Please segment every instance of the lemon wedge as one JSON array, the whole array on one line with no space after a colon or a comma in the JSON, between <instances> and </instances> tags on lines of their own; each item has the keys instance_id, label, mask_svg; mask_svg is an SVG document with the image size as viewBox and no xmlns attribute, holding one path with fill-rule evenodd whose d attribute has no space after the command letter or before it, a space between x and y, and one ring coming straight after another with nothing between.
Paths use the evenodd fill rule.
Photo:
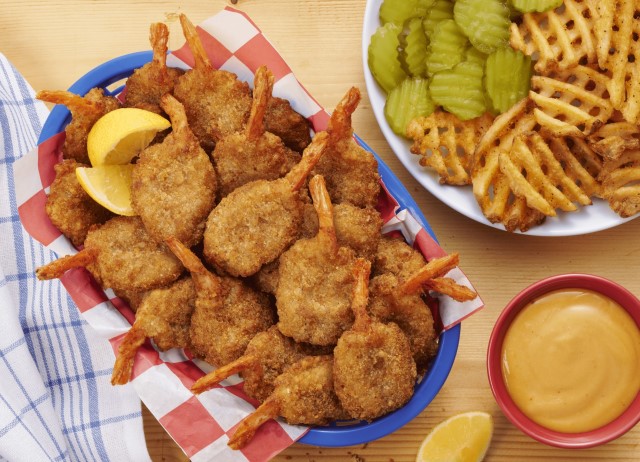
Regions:
<instances>
[{"instance_id":1,"label":"lemon wedge","mask_svg":"<svg viewBox=\"0 0 640 462\"><path fill-rule=\"evenodd\" d=\"M416 461L421 462L478 462L482 461L488 449L493 433L493 420L490 414L483 412L475 411L455 415L436 426L427 436L420 447Z\"/></svg>"},{"instance_id":2,"label":"lemon wedge","mask_svg":"<svg viewBox=\"0 0 640 462\"><path fill-rule=\"evenodd\" d=\"M87 167L80 167L76 168L76 176L80 184L92 199L107 209L119 215L131 216L135 215L131 202L131 175L134 167L133 163L124 165L105 165L91 168Z\"/></svg>"},{"instance_id":3,"label":"lemon wedge","mask_svg":"<svg viewBox=\"0 0 640 462\"><path fill-rule=\"evenodd\" d=\"M128 164L141 151L147 147L158 132L170 127L170 122L162 116L152 112L135 108L120 108L106 114L96 121L88 135L87 142L88 155L92 166L96 167L104 165L119 165Z\"/></svg>"}]
</instances>

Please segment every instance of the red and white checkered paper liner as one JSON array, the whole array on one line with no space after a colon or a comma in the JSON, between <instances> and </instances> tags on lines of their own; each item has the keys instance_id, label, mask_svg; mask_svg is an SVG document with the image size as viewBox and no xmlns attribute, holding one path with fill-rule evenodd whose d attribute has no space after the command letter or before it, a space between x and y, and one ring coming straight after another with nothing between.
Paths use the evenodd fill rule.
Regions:
<instances>
[{"instance_id":1,"label":"red and white checkered paper liner","mask_svg":"<svg viewBox=\"0 0 640 462\"><path fill-rule=\"evenodd\" d=\"M256 403L243 393L242 382L236 375L211 390L195 397L189 389L197 379L210 370L211 366L192 358L183 350L158 351L148 341L137 354L132 377L133 384L143 402L192 461L267 461L309 431L307 427L289 425L279 421L270 421L261 428L248 446L238 452L227 447L228 438L241 420L255 409ZM314 131L325 130L329 116L301 85L281 56L246 14L228 7L199 25L198 31L206 51L215 67L233 72L251 85L256 68L266 63L275 76L274 94L290 100L294 109L312 121ZM50 221L44 210L47 192L55 176L53 167L60 159L64 133L60 133L45 141L18 161L14 166L18 182L16 188L20 217L24 227L38 241L61 256L78 252ZM115 353L134 320L134 312L110 290L104 291L85 269L73 269L60 279L87 321L101 336L109 340ZM385 222L383 232L399 232L429 259L445 255L444 251L406 210L398 212L398 203L384 187L385 194L378 205ZM484 306L480 299L460 304L444 297L440 302L440 318L446 330ZM194 62L189 48L185 45L168 57L168 64L173 67L189 68ZM457 267L448 274L462 284L473 287Z\"/></svg>"}]
</instances>

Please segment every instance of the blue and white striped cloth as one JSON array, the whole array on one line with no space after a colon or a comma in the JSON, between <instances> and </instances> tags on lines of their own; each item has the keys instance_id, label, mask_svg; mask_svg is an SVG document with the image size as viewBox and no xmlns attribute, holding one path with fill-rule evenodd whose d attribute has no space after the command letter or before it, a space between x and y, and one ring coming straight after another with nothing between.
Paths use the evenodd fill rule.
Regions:
<instances>
[{"instance_id":1,"label":"blue and white striped cloth","mask_svg":"<svg viewBox=\"0 0 640 462\"><path fill-rule=\"evenodd\" d=\"M13 175L12 163L35 146L43 123L48 113L44 104L34 99L34 92L11 64L0 53L0 144L2 151L0 162L0 461L150 461L145 444L139 398L131 386L111 387L110 377L114 356L108 341L98 336L82 318L65 290L58 281L38 282L34 274L35 269L57 257L30 237L23 229L18 217L14 185L21 180Z\"/></svg>"}]
</instances>

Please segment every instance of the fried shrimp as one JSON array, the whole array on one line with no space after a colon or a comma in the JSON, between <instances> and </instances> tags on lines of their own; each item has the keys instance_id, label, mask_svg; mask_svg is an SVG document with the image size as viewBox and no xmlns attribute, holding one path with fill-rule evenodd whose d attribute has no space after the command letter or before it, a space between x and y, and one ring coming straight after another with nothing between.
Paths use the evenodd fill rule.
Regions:
<instances>
[{"instance_id":1,"label":"fried shrimp","mask_svg":"<svg viewBox=\"0 0 640 462\"><path fill-rule=\"evenodd\" d=\"M425 258L420 252L409 245L401 238L382 236L378 244L376 254L372 262L372 272L373 276L387 273L391 273L401 278L407 278L419 270L427 263Z\"/></svg>"},{"instance_id":2,"label":"fried shrimp","mask_svg":"<svg viewBox=\"0 0 640 462\"><path fill-rule=\"evenodd\" d=\"M135 70L126 83L126 96L124 107L134 107L154 112L159 114L163 113L160 103L162 96L173 91L176 80L184 71L166 66L167 46L169 35L168 27L162 23L153 23L150 27L150 41L153 52L153 57L152 61Z\"/></svg>"},{"instance_id":3,"label":"fried shrimp","mask_svg":"<svg viewBox=\"0 0 640 462\"><path fill-rule=\"evenodd\" d=\"M271 181L259 180L241 186L222 199L209 215L204 236L204 256L209 263L221 268L231 275L247 277L256 273L264 265L273 261L297 239L303 216L303 200L299 191L302 187L310 171L323 154L327 143L327 133L319 133L305 151L300 162L283 178Z\"/></svg>"},{"instance_id":4,"label":"fried shrimp","mask_svg":"<svg viewBox=\"0 0 640 462\"><path fill-rule=\"evenodd\" d=\"M265 125L268 132L272 133L281 138L285 145L294 151L301 153L311 143L310 123L307 119L293 109L288 100L276 97L274 97L269 100L265 117Z\"/></svg>"},{"instance_id":5,"label":"fried shrimp","mask_svg":"<svg viewBox=\"0 0 640 462\"><path fill-rule=\"evenodd\" d=\"M257 334L249 343L243 355L235 361L215 370L196 381L190 390L197 394L202 393L221 381L235 374L240 373L244 380L244 391L251 397L262 402L273 393L275 380L287 367L306 356L303 347L292 339L281 334L275 325L265 331Z\"/></svg>"},{"instance_id":6,"label":"fried shrimp","mask_svg":"<svg viewBox=\"0 0 640 462\"><path fill-rule=\"evenodd\" d=\"M331 116L327 131L330 136L330 142L326 154L316 167L313 173L323 175L327 183L327 187L332 198L335 203L348 202L359 207L376 206L380 189L380 181L377 162L373 155L358 145L353 138L353 131L351 121L351 116L360 101L360 91L353 86L338 104Z\"/></svg>"},{"instance_id":7,"label":"fried shrimp","mask_svg":"<svg viewBox=\"0 0 640 462\"><path fill-rule=\"evenodd\" d=\"M173 348L185 348L190 345L189 338L190 319L195 306L195 289L191 277L185 277L165 288L155 289L147 293L141 302L136 314L135 322L120 344L113 371L111 381L113 385L128 383L130 379L135 356L138 350L148 338L152 338L159 349L163 351Z\"/></svg>"},{"instance_id":8,"label":"fried shrimp","mask_svg":"<svg viewBox=\"0 0 640 462\"><path fill-rule=\"evenodd\" d=\"M268 421L279 416L285 419L289 424L324 425L335 420L348 418L334 391L333 384L334 380L332 366L333 361L330 355L305 357L289 367L275 379L275 387L273 393L251 414L241 421L235 432L231 437L227 445L234 449L239 449L243 447L252 439L259 427Z\"/></svg>"},{"instance_id":9,"label":"fried shrimp","mask_svg":"<svg viewBox=\"0 0 640 462\"><path fill-rule=\"evenodd\" d=\"M97 203L87 194L78 181L75 172L76 167L86 167L86 165L77 163L74 159L67 159L54 166L56 177L51 185L45 206L45 210L51 221L66 237L70 239L74 246L78 247L83 244L89 230L94 225L101 224L112 217L112 213Z\"/></svg>"},{"instance_id":10,"label":"fried shrimp","mask_svg":"<svg viewBox=\"0 0 640 462\"><path fill-rule=\"evenodd\" d=\"M399 327L393 323L385 324L371 319L367 312L370 263L363 259L358 259L355 268L356 285L354 290L352 308L356 317L352 328L341 336L334 351L334 381L335 391L345 409L352 417L365 420L371 420L388 413L404 405L412 396L417 374L408 339Z\"/></svg>"},{"instance_id":11,"label":"fried shrimp","mask_svg":"<svg viewBox=\"0 0 640 462\"><path fill-rule=\"evenodd\" d=\"M212 154L220 184L220 194L222 198L239 186L255 180L274 180L284 176L296 164L300 161L300 155L285 146L280 137L265 131L264 120L267 104L271 98L271 93L273 85L273 75L266 67L262 66L256 71L253 98L253 102L249 119L244 131L226 136L218 141Z\"/></svg>"},{"instance_id":12,"label":"fried shrimp","mask_svg":"<svg viewBox=\"0 0 640 462\"><path fill-rule=\"evenodd\" d=\"M175 238L169 238L166 243L190 272L195 285L196 295L195 308L191 318L190 333L191 348L194 355L217 367L221 367L241 357L251 339L257 334L266 330L274 324L274 311L265 295L255 291L240 280L228 277L220 277L210 272L195 255Z\"/></svg>"},{"instance_id":13,"label":"fried shrimp","mask_svg":"<svg viewBox=\"0 0 640 462\"><path fill-rule=\"evenodd\" d=\"M169 114L172 124L172 132L160 143L152 145L142 151L133 169L131 193L133 208L140 217L150 235L158 242L162 242L170 236L174 236L188 247L199 243L204 232L205 222L214 205L216 190L216 175L208 156L200 146L198 141L189 128L182 104L168 93L162 99L161 103L164 110Z\"/></svg>"},{"instance_id":14,"label":"fried shrimp","mask_svg":"<svg viewBox=\"0 0 640 462\"><path fill-rule=\"evenodd\" d=\"M241 131L246 123L250 113L251 101L250 89L247 83L239 81L236 75L228 71L214 69L211 64L198 35L195 27L185 15L181 13L180 20L184 34L195 61L194 67L178 78L174 90L174 96L184 104L188 119L189 125L205 150L211 151L217 141L226 136Z\"/></svg>"},{"instance_id":15,"label":"fried shrimp","mask_svg":"<svg viewBox=\"0 0 640 462\"><path fill-rule=\"evenodd\" d=\"M300 239L281 255L280 260L278 285L276 291L276 302L279 319L278 326L282 333L293 338L299 342L306 342L317 345L334 345L343 332L353 324L353 313L350 306L353 287L353 266L356 256L350 248L338 246L335 232L331 202L322 177L318 175L311 179L309 186L318 215L319 229L317 236L309 239Z\"/></svg>"},{"instance_id":16,"label":"fried shrimp","mask_svg":"<svg viewBox=\"0 0 640 462\"><path fill-rule=\"evenodd\" d=\"M64 257L36 270L37 277L42 280L58 278L71 268L86 267L104 288L111 288L117 291L143 291L168 285L176 280L182 274L184 269L180 262L164 244L158 243L150 237L139 217L116 216L105 223L89 230L83 249L75 255Z\"/></svg>"},{"instance_id":17,"label":"fried shrimp","mask_svg":"<svg viewBox=\"0 0 640 462\"><path fill-rule=\"evenodd\" d=\"M429 361L436 355L438 346L433 317L429 307L423 298L423 291L433 290L449 296L459 301L473 300L477 295L474 291L458 284L451 279L442 277L459 263L458 254L452 254L441 258L435 259L415 270L412 275L404 279L390 272L376 276L371 279L371 299L369 305L369 311L374 318L382 322L394 322L400 327L410 341L412 354L420 372L427 368Z\"/></svg>"},{"instance_id":18,"label":"fried shrimp","mask_svg":"<svg viewBox=\"0 0 640 462\"><path fill-rule=\"evenodd\" d=\"M36 98L51 103L65 105L71 113L72 119L65 129L66 138L62 147L63 157L69 159L73 159L81 163L90 164L87 149L87 138L89 132L97 120L107 113L120 107L120 103L115 97L105 96L102 88L93 88L83 97L67 91L41 91L36 94Z\"/></svg>"}]
</instances>

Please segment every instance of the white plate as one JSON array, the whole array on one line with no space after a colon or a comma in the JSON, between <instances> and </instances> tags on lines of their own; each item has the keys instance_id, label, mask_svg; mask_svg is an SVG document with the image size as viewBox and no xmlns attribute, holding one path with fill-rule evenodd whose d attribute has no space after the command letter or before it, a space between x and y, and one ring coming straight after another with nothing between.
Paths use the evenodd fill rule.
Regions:
<instances>
[{"instance_id":1,"label":"white plate","mask_svg":"<svg viewBox=\"0 0 640 462\"><path fill-rule=\"evenodd\" d=\"M503 225L490 223L483 214L474 197L470 186L457 186L441 185L438 181L438 175L432 170L419 166L419 156L411 153L409 149L411 142L394 134L384 117L384 109L386 94L375 81L368 67L367 59L370 37L380 25L378 11L383 0L368 0L366 4L362 36L362 51L365 82L374 113L378 123L387 141L396 155L405 167L421 185L440 200L456 211L476 221L492 227L504 230ZM583 207L577 212L567 213L560 212L557 217L548 217L543 224L535 227L525 233L529 235L544 236L569 236L590 233L610 228L621 224L636 217L624 219L613 212L605 201L594 199L594 205Z\"/></svg>"}]
</instances>

